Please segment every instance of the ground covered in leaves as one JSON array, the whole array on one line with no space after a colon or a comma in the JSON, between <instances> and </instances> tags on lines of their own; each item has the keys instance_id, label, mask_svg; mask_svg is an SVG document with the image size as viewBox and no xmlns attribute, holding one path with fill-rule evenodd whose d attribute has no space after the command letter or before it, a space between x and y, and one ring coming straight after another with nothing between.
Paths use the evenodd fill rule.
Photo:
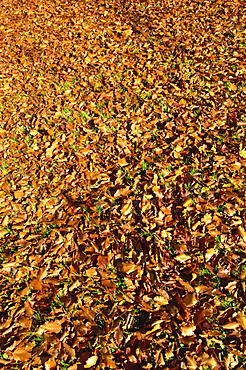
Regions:
<instances>
[{"instance_id":1,"label":"ground covered in leaves","mask_svg":"<svg viewBox=\"0 0 246 370\"><path fill-rule=\"evenodd\" d=\"M9 369L79 370L86 369L244 369L246 361L246 228L245 170L246 160L245 137L246 64L245 60L246 14L244 1L213 0L115 1L6 0L1 4L0 39L0 213L1 219L0 290L0 368Z\"/></svg>"}]
</instances>

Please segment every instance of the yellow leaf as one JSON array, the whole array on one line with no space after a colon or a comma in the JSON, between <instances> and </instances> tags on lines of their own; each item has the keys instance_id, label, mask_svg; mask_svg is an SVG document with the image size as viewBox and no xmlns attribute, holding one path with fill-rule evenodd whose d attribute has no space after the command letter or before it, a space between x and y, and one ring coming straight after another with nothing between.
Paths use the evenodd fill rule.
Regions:
<instances>
[{"instance_id":1,"label":"yellow leaf","mask_svg":"<svg viewBox=\"0 0 246 370\"><path fill-rule=\"evenodd\" d=\"M133 32L132 29L128 29L124 31L123 30L123 34L127 36L130 36L132 33Z\"/></svg>"},{"instance_id":2,"label":"yellow leaf","mask_svg":"<svg viewBox=\"0 0 246 370\"><path fill-rule=\"evenodd\" d=\"M185 105L186 103L186 101L183 97L179 102L180 104Z\"/></svg>"},{"instance_id":3,"label":"yellow leaf","mask_svg":"<svg viewBox=\"0 0 246 370\"><path fill-rule=\"evenodd\" d=\"M195 370L198 368L197 363L194 357L193 357L186 355L185 358L186 356L187 364L188 368L192 370L194 369Z\"/></svg>"},{"instance_id":4,"label":"yellow leaf","mask_svg":"<svg viewBox=\"0 0 246 370\"><path fill-rule=\"evenodd\" d=\"M6 215L3 220L2 222L2 226L7 226L9 222L9 217L10 216Z\"/></svg>"},{"instance_id":5,"label":"yellow leaf","mask_svg":"<svg viewBox=\"0 0 246 370\"><path fill-rule=\"evenodd\" d=\"M178 145L175 147L175 151L180 152L183 150L183 149L184 148L179 145Z\"/></svg>"},{"instance_id":6,"label":"yellow leaf","mask_svg":"<svg viewBox=\"0 0 246 370\"><path fill-rule=\"evenodd\" d=\"M7 230L3 229L1 230L0 231L0 238L2 238L9 232Z\"/></svg>"},{"instance_id":7,"label":"yellow leaf","mask_svg":"<svg viewBox=\"0 0 246 370\"><path fill-rule=\"evenodd\" d=\"M95 267L91 267L93 268L90 268L86 270L86 274L88 277L92 277L96 275L97 275L97 269Z\"/></svg>"},{"instance_id":8,"label":"yellow leaf","mask_svg":"<svg viewBox=\"0 0 246 370\"><path fill-rule=\"evenodd\" d=\"M239 155L244 158L246 158L246 150L244 149L239 151Z\"/></svg>"},{"instance_id":9,"label":"yellow leaf","mask_svg":"<svg viewBox=\"0 0 246 370\"><path fill-rule=\"evenodd\" d=\"M205 224L206 225L212 222L212 215L208 213L206 213L202 219L202 220Z\"/></svg>"},{"instance_id":10,"label":"yellow leaf","mask_svg":"<svg viewBox=\"0 0 246 370\"><path fill-rule=\"evenodd\" d=\"M57 141L53 143L50 147L46 149L46 156L51 157L52 157L53 151L59 146L59 142Z\"/></svg>"},{"instance_id":11,"label":"yellow leaf","mask_svg":"<svg viewBox=\"0 0 246 370\"><path fill-rule=\"evenodd\" d=\"M229 89L233 91L237 91L237 86L235 84L231 83L229 83Z\"/></svg>"},{"instance_id":12,"label":"yellow leaf","mask_svg":"<svg viewBox=\"0 0 246 370\"><path fill-rule=\"evenodd\" d=\"M39 132L36 130L31 130L30 133L32 136L36 136Z\"/></svg>"},{"instance_id":13,"label":"yellow leaf","mask_svg":"<svg viewBox=\"0 0 246 370\"><path fill-rule=\"evenodd\" d=\"M184 207L189 207L193 202L194 201L190 198L189 198L185 200L183 204Z\"/></svg>"},{"instance_id":14,"label":"yellow leaf","mask_svg":"<svg viewBox=\"0 0 246 370\"><path fill-rule=\"evenodd\" d=\"M96 365L98 358L98 356L94 355L87 359L86 364L85 363L84 368L89 368L95 365Z\"/></svg>"}]
</instances>

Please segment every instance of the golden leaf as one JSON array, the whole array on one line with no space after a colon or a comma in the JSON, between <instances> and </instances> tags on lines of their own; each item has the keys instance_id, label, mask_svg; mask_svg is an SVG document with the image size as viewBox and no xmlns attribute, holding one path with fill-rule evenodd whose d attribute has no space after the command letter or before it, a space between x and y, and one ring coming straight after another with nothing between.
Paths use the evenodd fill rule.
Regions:
<instances>
[{"instance_id":1,"label":"golden leaf","mask_svg":"<svg viewBox=\"0 0 246 370\"><path fill-rule=\"evenodd\" d=\"M47 322L40 326L40 329L39 327L38 332L41 332L46 331L52 333L59 333L61 331L62 327L60 323L53 321L47 321Z\"/></svg>"},{"instance_id":2,"label":"golden leaf","mask_svg":"<svg viewBox=\"0 0 246 370\"><path fill-rule=\"evenodd\" d=\"M244 158L246 158L246 150L244 149L245 150L240 150L239 153L240 156Z\"/></svg>"},{"instance_id":3,"label":"golden leaf","mask_svg":"<svg viewBox=\"0 0 246 370\"><path fill-rule=\"evenodd\" d=\"M187 325L181 326L181 332L183 336L192 336L194 333L196 329L196 326L193 324L189 325Z\"/></svg>"},{"instance_id":4,"label":"golden leaf","mask_svg":"<svg viewBox=\"0 0 246 370\"><path fill-rule=\"evenodd\" d=\"M131 199L129 200L125 203L121 209L121 211L122 215L126 216L130 214L132 210L132 201Z\"/></svg>"},{"instance_id":5,"label":"golden leaf","mask_svg":"<svg viewBox=\"0 0 246 370\"><path fill-rule=\"evenodd\" d=\"M168 299L161 296L158 296L154 297L154 300L157 304L162 305L166 305L170 302L169 301Z\"/></svg>"},{"instance_id":6,"label":"golden leaf","mask_svg":"<svg viewBox=\"0 0 246 370\"><path fill-rule=\"evenodd\" d=\"M231 83L229 83L229 89L233 91L237 91L237 86L235 84Z\"/></svg>"},{"instance_id":7,"label":"golden leaf","mask_svg":"<svg viewBox=\"0 0 246 370\"><path fill-rule=\"evenodd\" d=\"M56 365L56 363L54 359L50 358L49 360L45 362L45 370L49 370L53 369Z\"/></svg>"},{"instance_id":8,"label":"golden leaf","mask_svg":"<svg viewBox=\"0 0 246 370\"><path fill-rule=\"evenodd\" d=\"M9 232L5 229L1 229L3 230L0 230L0 238L2 238Z\"/></svg>"},{"instance_id":9,"label":"golden leaf","mask_svg":"<svg viewBox=\"0 0 246 370\"><path fill-rule=\"evenodd\" d=\"M24 362L28 360L32 355L23 347L20 347L16 349L15 350L12 354L13 358L17 361L21 361Z\"/></svg>"},{"instance_id":10,"label":"golden leaf","mask_svg":"<svg viewBox=\"0 0 246 370\"><path fill-rule=\"evenodd\" d=\"M237 322L232 322L228 323L224 325L221 326L225 329L237 329L239 325L239 323Z\"/></svg>"},{"instance_id":11,"label":"golden leaf","mask_svg":"<svg viewBox=\"0 0 246 370\"><path fill-rule=\"evenodd\" d=\"M127 36L130 36L132 33L133 32L132 29L128 29L124 31L123 30L123 34Z\"/></svg>"},{"instance_id":12,"label":"golden leaf","mask_svg":"<svg viewBox=\"0 0 246 370\"><path fill-rule=\"evenodd\" d=\"M24 196L24 192L21 190L16 190L15 192L14 190L14 195L16 199L20 199Z\"/></svg>"},{"instance_id":13,"label":"golden leaf","mask_svg":"<svg viewBox=\"0 0 246 370\"><path fill-rule=\"evenodd\" d=\"M208 213L206 213L203 217L202 219L205 225L206 225L212 222L212 215Z\"/></svg>"},{"instance_id":14,"label":"golden leaf","mask_svg":"<svg viewBox=\"0 0 246 370\"><path fill-rule=\"evenodd\" d=\"M188 368L192 370L194 369L195 370L198 368L196 360L194 359L195 358L188 355L184 356L186 357L187 363Z\"/></svg>"},{"instance_id":15,"label":"golden leaf","mask_svg":"<svg viewBox=\"0 0 246 370\"><path fill-rule=\"evenodd\" d=\"M9 217L10 216L6 215L3 220L2 222L2 226L7 226L9 222Z\"/></svg>"},{"instance_id":16,"label":"golden leaf","mask_svg":"<svg viewBox=\"0 0 246 370\"><path fill-rule=\"evenodd\" d=\"M122 263L122 270L121 268L122 272L123 272L127 274L128 274L138 269L139 267L133 263Z\"/></svg>"},{"instance_id":17,"label":"golden leaf","mask_svg":"<svg viewBox=\"0 0 246 370\"><path fill-rule=\"evenodd\" d=\"M206 250L205 257L206 262L208 262L212 257L216 252L217 254L217 252L216 248L210 248Z\"/></svg>"},{"instance_id":18,"label":"golden leaf","mask_svg":"<svg viewBox=\"0 0 246 370\"><path fill-rule=\"evenodd\" d=\"M189 198L185 200L183 204L184 207L189 207L193 202L194 201L190 198Z\"/></svg>"},{"instance_id":19,"label":"golden leaf","mask_svg":"<svg viewBox=\"0 0 246 370\"><path fill-rule=\"evenodd\" d=\"M184 263L190 259L191 257L187 255L184 253L180 253L179 255L175 257L175 261L176 260L181 263Z\"/></svg>"},{"instance_id":20,"label":"golden leaf","mask_svg":"<svg viewBox=\"0 0 246 370\"><path fill-rule=\"evenodd\" d=\"M93 268L90 268L86 270L86 274L88 277L92 277L96 275L97 275L97 269L95 267L91 267Z\"/></svg>"},{"instance_id":21,"label":"golden leaf","mask_svg":"<svg viewBox=\"0 0 246 370\"><path fill-rule=\"evenodd\" d=\"M236 318L241 327L245 330L246 330L246 316L244 312L245 311L242 311L238 313L237 318Z\"/></svg>"},{"instance_id":22,"label":"golden leaf","mask_svg":"<svg viewBox=\"0 0 246 370\"><path fill-rule=\"evenodd\" d=\"M98 356L94 355L87 359L86 364L85 363L84 368L89 368L95 365L96 365L98 358Z\"/></svg>"},{"instance_id":23,"label":"golden leaf","mask_svg":"<svg viewBox=\"0 0 246 370\"><path fill-rule=\"evenodd\" d=\"M246 242L246 233L245 229L241 226L239 226L238 229L238 231L241 237L243 238L244 242Z\"/></svg>"}]
</instances>

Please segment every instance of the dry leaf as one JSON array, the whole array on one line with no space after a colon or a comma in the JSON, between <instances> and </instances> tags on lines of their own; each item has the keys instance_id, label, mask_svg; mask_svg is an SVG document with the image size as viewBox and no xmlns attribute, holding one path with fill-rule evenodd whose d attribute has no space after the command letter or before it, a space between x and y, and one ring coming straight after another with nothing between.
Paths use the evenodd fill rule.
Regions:
<instances>
[{"instance_id":1,"label":"dry leaf","mask_svg":"<svg viewBox=\"0 0 246 370\"><path fill-rule=\"evenodd\" d=\"M189 293L183 298L183 302L187 305L185 306L190 307L195 306L198 301L196 297L196 294L194 293Z\"/></svg>"},{"instance_id":2,"label":"dry leaf","mask_svg":"<svg viewBox=\"0 0 246 370\"><path fill-rule=\"evenodd\" d=\"M188 198L184 201L183 206L185 207L189 207L193 202L194 201L190 198Z\"/></svg>"},{"instance_id":3,"label":"dry leaf","mask_svg":"<svg viewBox=\"0 0 246 370\"><path fill-rule=\"evenodd\" d=\"M72 359L76 357L76 353L74 349L65 342L64 341L63 345L66 351L71 358Z\"/></svg>"},{"instance_id":4,"label":"dry leaf","mask_svg":"<svg viewBox=\"0 0 246 370\"><path fill-rule=\"evenodd\" d=\"M169 301L168 299L161 296L158 296L154 297L154 300L157 304L162 305L166 305L170 302Z\"/></svg>"},{"instance_id":5,"label":"dry leaf","mask_svg":"<svg viewBox=\"0 0 246 370\"><path fill-rule=\"evenodd\" d=\"M242 158L246 158L246 150L244 149L242 150L241 151L240 149L239 154Z\"/></svg>"},{"instance_id":6,"label":"dry leaf","mask_svg":"<svg viewBox=\"0 0 246 370\"><path fill-rule=\"evenodd\" d=\"M134 271L139 269L139 266L136 265L132 263L122 263L122 266L121 271L124 273L128 274Z\"/></svg>"},{"instance_id":7,"label":"dry leaf","mask_svg":"<svg viewBox=\"0 0 246 370\"><path fill-rule=\"evenodd\" d=\"M239 312L236 319L237 319L237 321L244 330L246 330L246 313L245 315L244 311L240 311L242 312Z\"/></svg>"},{"instance_id":8,"label":"dry leaf","mask_svg":"<svg viewBox=\"0 0 246 370\"><path fill-rule=\"evenodd\" d=\"M237 91L237 86L235 84L231 83L229 83L229 86L228 86L230 90L235 91Z\"/></svg>"},{"instance_id":9,"label":"dry leaf","mask_svg":"<svg viewBox=\"0 0 246 370\"><path fill-rule=\"evenodd\" d=\"M175 261L176 260L181 263L184 263L191 259L192 258L184 253L180 253L179 255L175 257Z\"/></svg>"},{"instance_id":10,"label":"dry leaf","mask_svg":"<svg viewBox=\"0 0 246 370\"><path fill-rule=\"evenodd\" d=\"M198 369L197 363L195 359L193 359L195 358L188 355L186 355L187 365L188 369L194 370Z\"/></svg>"},{"instance_id":11,"label":"dry leaf","mask_svg":"<svg viewBox=\"0 0 246 370\"><path fill-rule=\"evenodd\" d=\"M246 233L245 229L241 226L239 226L238 229L238 231L240 235L243 239L244 242L246 242Z\"/></svg>"},{"instance_id":12,"label":"dry leaf","mask_svg":"<svg viewBox=\"0 0 246 370\"><path fill-rule=\"evenodd\" d=\"M221 326L225 329L229 329L233 330L238 328L239 324L238 322L231 322L229 323Z\"/></svg>"},{"instance_id":13,"label":"dry leaf","mask_svg":"<svg viewBox=\"0 0 246 370\"><path fill-rule=\"evenodd\" d=\"M180 327L181 331L181 334L184 336L192 336L194 333L196 329L196 326L192 324L190 325L185 325Z\"/></svg>"},{"instance_id":14,"label":"dry leaf","mask_svg":"<svg viewBox=\"0 0 246 370\"><path fill-rule=\"evenodd\" d=\"M46 331L52 333L59 333L61 331L62 327L62 326L59 322L51 321L47 321L47 322L40 326L38 330L38 332L42 332Z\"/></svg>"},{"instance_id":15,"label":"dry leaf","mask_svg":"<svg viewBox=\"0 0 246 370\"><path fill-rule=\"evenodd\" d=\"M20 199L23 198L24 194L25 193L21 190L16 190L18 191L14 191L14 195L16 199Z\"/></svg>"},{"instance_id":16,"label":"dry leaf","mask_svg":"<svg viewBox=\"0 0 246 370\"><path fill-rule=\"evenodd\" d=\"M30 358L32 357L31 353L30 353L23 347L20 347L16 348L12 354L13 358L17 361L25 362L26 361Z\"/></svg>"},{"instance_id":17,"label":"dry leaf","mask_svg":"<svg viewBox=\"0 0 246 370\"><path fill-rule=\"evenodd\" d=\"M86 364L85 363L84 368L90 368L95 365L96 365L96 364L98 360L98 356L94 355L87 359Z\"/></svg>"},{"instance_id":18,"label":"dry leaf","mask_svg":"<svg viewBox=\"0 0 246 370\"><path fill-rule=\"evenodd\" d=\"M131 214L132 210L132 201L131 199L129 200L125 203L121 209L121 212L123 216L127 216L127 215Z\"/></svg>"},{"instance_id":19,"label":"dry leaf","mask_svg":"<svg viewBox=\"0 0 246 370\"><path fill-rule=\"evenodd\" d=\"M45 370L49 370L53 369L56 365L56 361L54 359L50 358L49 360L45 362Z\"/></svg>"}]
</instances>

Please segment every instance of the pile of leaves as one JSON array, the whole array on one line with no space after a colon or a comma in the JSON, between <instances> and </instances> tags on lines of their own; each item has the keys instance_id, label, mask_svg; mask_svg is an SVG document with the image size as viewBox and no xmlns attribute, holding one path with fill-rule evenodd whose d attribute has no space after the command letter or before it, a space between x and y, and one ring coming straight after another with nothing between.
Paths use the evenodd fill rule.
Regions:
<instances>
[{"instance_id":1,"label":"pile of leaves","mask_svg":"<svg viewBox=\"0 0 246 370\"><path fill-rule=\"evenodd\" d=\"M1 5L0 38L0 236L1 240L0 259L0 368L9 369L79 370L86 369L244 369L246 361L246 224L245 174L246 156L245 132L246 68L246 8L241 0L151 0L147 1L5 0Z\"/></svg>"}]
</instances>

